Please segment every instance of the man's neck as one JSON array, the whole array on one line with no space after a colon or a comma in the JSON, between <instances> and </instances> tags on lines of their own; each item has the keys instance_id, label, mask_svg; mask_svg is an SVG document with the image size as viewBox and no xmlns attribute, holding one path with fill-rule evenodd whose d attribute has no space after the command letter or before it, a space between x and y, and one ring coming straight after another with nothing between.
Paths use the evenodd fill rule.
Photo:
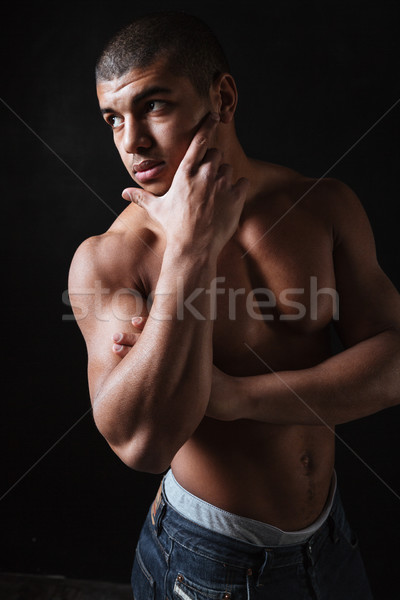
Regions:
<instances>
[{"instance_id":1,"label":"man's neck","mask_svg":"<svg viewBox=\"0 0 400 600\"><path fill-rule=\"evenodd\" d=\"M222 137L223 136L218 136L216 142L216 146L222 153L222 162L231 165L233 169L233 175L232 179L234 182L243 177L247 178L250 182L250 189L249 196L251 197L257 187L259 176L258 169L255 168L254 161L247 156L242 147L238 139L234 130L233 130Z\"/></svg>"}]
</instances>

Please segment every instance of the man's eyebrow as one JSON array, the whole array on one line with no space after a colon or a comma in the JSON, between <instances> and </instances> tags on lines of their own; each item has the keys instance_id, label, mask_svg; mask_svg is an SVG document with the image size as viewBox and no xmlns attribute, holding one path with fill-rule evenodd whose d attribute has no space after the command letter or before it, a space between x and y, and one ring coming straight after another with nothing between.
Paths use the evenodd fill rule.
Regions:
<instances>
[{"instance_id":1,"label":"man's eyebrow","mask_svg":"<svg viewBox=\"0 0 400 600\"><path fill-rule=\"evenodd\" d=\"M131 102L135 104L151 96L158 94L169 94L173 91L169 88L158 86L153 86L144 90L132 98ZM100 108L102 114L115 112L115 110L111 108Z\"/></svg>"}]
</instances>

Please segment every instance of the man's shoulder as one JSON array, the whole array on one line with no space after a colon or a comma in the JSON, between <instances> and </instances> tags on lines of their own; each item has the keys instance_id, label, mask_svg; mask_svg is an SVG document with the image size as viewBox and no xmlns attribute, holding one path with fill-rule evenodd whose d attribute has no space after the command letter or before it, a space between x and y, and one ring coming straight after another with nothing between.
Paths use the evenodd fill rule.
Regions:
<instances>
[{"instance_id":1,"label":"man's shoulder","mask_svg":"<svg viewBox=\"0 0 400 600\"><path fill-rule=\"evenodd\" d=\"M365 212L355 192L343 181L329 177L315 177L309 176L284 166L256 161L258 184L256 188L256 192L249 202L246 209L245 218L248 230L271 231L279 224L279 231L285 230L289 234L295 227L296 231L303 226L309 231L312 224L323 229L338 238L348 228L350 223L363 225L365 218Z\"/></svg>"},{"instance_id":2,"label":"man's shoulder","mask_svg":"<svg viewBox=\"0 0 400 600\"><path fill-rule=\"evenodd\" d=\"M71 262L69 274L69 284L78 287L82 287L93 284L94 280L100 280L110 286L114 282L119 285L129 277L129 284L134 276L135 264L139 263L143 253L148 247L146 240L149 236L149 230L138 208L128 207L117 217L108 230L100 234L91 236L83 241L76 250ZM131 218L133 211L135 218Z\"/></svg>"},{"instance_id":3,"label":"man's shoulder","mask_svg":"<svg viewBox=\"0 0 400 600\"><path fill-rule=\"evenodd\" d=\"M354 202L355 194L344 182L334 178L325 176L317 177L308 175L287 166L259 161L254 161L257 165L259 184L259 191L258 196L264 197L264 199L276 197L284 199L289 202L298 202L300 198L306 200L312 201L335 200L339 199L343 202Z\"/></svg>"},{"instance_id":4,"label":"man's shoulder","mask_svg":"<svg viewBox=\"0 0 400 600\"><path fill-rule=\"evenodd\" d=\"M335 178L322 177L320 178L311 178L305 177L297 183L292 196L292 200L294 204L328 220L333 224L341 223L344 219L347 223L350 217L357 220L363 212L361 203L356 193L344 182Z\"/></svg>"},{"instance_id":5,"label":"man's shoulder","mask_svg":"<svg viewBox=\"0 0 400 600\"><path fill-rule=\"evenodd\" d=\"M334 218L349 210L356 212L360 209L360 201L352 189L344 182L338 179L330 177L312 177L289 168L278 165L273 165L273 184L270 188L268 196L271 200L275 199L287 208L296 207L325 215Z\"/></svg>"}]
</instances>

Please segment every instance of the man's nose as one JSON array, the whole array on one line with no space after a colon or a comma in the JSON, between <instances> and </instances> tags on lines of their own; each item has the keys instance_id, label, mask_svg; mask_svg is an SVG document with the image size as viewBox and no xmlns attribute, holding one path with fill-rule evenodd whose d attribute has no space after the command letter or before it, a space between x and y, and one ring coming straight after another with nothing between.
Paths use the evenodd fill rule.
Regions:
<instances>
[{"instance_id":1,"label":"man's nose","mask_svg":"<svg viewBox=\"0 0 400 600\"><path fill-rule=\"evenodd\" d=\"M149 148L151 145L151 138L144 123L132 118L129 118L125 120L123 143L124 151L129 154L137 154L140 148Z\"/></svg>"}]
</instances>

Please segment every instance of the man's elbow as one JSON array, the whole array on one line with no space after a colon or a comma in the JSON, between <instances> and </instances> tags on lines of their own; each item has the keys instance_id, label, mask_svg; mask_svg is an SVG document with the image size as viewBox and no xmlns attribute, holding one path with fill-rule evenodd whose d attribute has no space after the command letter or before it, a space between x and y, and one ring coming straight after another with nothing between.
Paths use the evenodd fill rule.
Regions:
<instances>
[{"instance_id":1,"label":"man's elbow","mask_svg":"<svg viewBox=\"0 0 400 600\"><path fill-rule=\"evenodd\" d=\"M168 426L164 419L154 419L145 422L142 418L119 419L118 422L102 409L104 403L101 396L99 400L94 402L93 417L98 430L118 457L130 468L137 471L158 474L165 472L169 467L175 455L178 451L192 435L194 428L183 422L180 428Z\"/></svg>"},{"instance_id":2,"label":"man's elbow","mask_svg":"<svg viewBox=\"0 0 400 600\"><path fill-rule=\"evenodd\" d=\"M168 457L154 448L143 451L138 451L134 448L134 444L131 444L125 447L120 447L116 448L111 446L113 450L122 461L122 462L135 471L153 474L161 474L166 471L169 467L172 459Z\"/></svg>"},{"instance_id":3,"label":"man's elbow","mask_svg":"<svg viewBox=\"0 0 400 600\"><path fill-rule=\"evenodd\" d=\"M164 472L168 469L177 450L173 450L170 443L166 441L162 442L160 438L156 439L152 436L145 433L137 433L130 440L120 444L114 444L107 440L110 446L117 456L130 468L136 471L154 474L160 474Z\"/></svg>"},{"instance_id":4,"label":"man's elbow","mask_svg":"<svg viewBox=\"0 0 400 600\"><path fill-rule=\"evenodd\" d=\"M395 406L400 404L400 327L393 327L388 330L390 338L389 353L392 358L393 362L391 365L390 376L387 377L388 381L388 406L390 407Z\"/></svg>"}]
</instances>

